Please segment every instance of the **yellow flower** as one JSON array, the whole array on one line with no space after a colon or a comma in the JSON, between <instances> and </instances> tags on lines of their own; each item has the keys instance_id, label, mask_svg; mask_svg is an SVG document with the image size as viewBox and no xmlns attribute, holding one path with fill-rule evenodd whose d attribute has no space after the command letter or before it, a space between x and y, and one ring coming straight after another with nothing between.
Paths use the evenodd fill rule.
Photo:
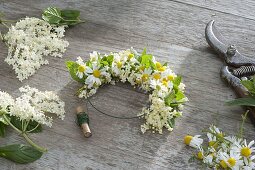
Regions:
<instances>
[{"instance_id":1,"label":"yellow flower","mask_svg":"<svg viewBox=\"0 0 255 170\"><path fill-rule=\"evenodd\" d=\"M193 136L187 135L184 137L184 142L186 145L190 145L191 139L192 141Z\"/></svg>"},{"instance_id":2,"label":"yellow flower","mask_svg":"<svg viewBox=\"0 0 255 170\"><path fill-rule=\"evenodd\" d=\"M249 157L251 155L252 151L249 147L243 147L241 150L241 155L245 157Z\"/></svg>"},{"instance_id":3,"label":"yellow flower","mask_svg":"<svg viewBox=\"0 0 255 170\"><path fill-rule=\"evenodd\" d=\"M229 163L230 167L231 167L235 166L236 162L235 158L231 157L226 161Z\"/></svg>"},{"instance_id":4,"label":"yellow flower","mask_svg":"<svg viewBox=\"0 0 255 170\"><path fill-rule=\"evenodd\" d=\"M93 72L93 76L97 78L99 78L101 74L102 73L98 70L94 70Z\"/></svg>"},{"instance_id":5,"label":"yellow flower","mask_svg":"<svg viewBox=\"0 0 255 170\"><path fill-rule=\"evenodd\" d=\"M153 76L154 79L159 80L161 78L161 74L157 73L156 72Z\"/></svg>"},{"instance_id":6,"label":"yellow flower","mask_svg":"<svg viewBox=\"0 0 255 170\"><path fill-rule=\"evenodd\" d=\"M84 65L80 65L78 68L78 71L81 72L85 72L86 68Z\"/></svg>"},{"instance_id":7,"label":"yellow flower","mask_svg":"<svg viewBox=\"0 0 255 170\"><path fill-rule=\"evenodd\" d=\"M162 67L161 63L160 62L156 62L155 64L157 69Z\"/></svg>"},{"instance_id":8,"label":"yellow flower","mask_svg":"<svg viewBox=\"0 0 255 170\"><path fill-rule=\"evenodd\" d=\"M167 69L165 68L167 67L163 66L157 69L160 71L165 71Z\"/></svg>"},{"instance_id":9,"label":"yellow flower","mask_svg":"<svg viewBox=\"0 0 255 170\"><path fill-rule=\"evenodd\" d=\"M198 159L202 160L203 158L203 154L200 150L200 152L198 152L197 157Z\"/></svg>"},{"instance_id":10,"label":"yellow flower","mask_svg":"<svg viewBox=\"0 0 255 170\"><path fill-rule=\"evenodd\" d=\"M143 73L142 78L143 81L147 81L149 79L149 75L148 74L144 74Z\"/></svg>"},{"instance_id":11,"label":"yellow flower","mask_svg":"<svg viewBox=\"0 0 255 170\"><path fill-rule=\"evenodd\" d=\"M221 160L220 163L221 167L225 169L228 167L226 162L223 160Z\"/></svg>"},{"instance_id":12,"label":"yellow flower","mask_svg":"<svg viewBox=\"0 0 255 170\"><path fill-rule=\"evenodd\" d=\"M128 56L128 60L129 60L134 57L134 54L130 53Z\"/></svg>"},{"instance_id":13,"label":"yellow flower","mask_svg":"<svg viewBox=\"0 0 255 170\"><path fill-rule=\"evenodd\" d=\"M118 61L120 62L117 62L117 67L120 68L122 67L122 62Z\"/></svg>"}]
</instances>

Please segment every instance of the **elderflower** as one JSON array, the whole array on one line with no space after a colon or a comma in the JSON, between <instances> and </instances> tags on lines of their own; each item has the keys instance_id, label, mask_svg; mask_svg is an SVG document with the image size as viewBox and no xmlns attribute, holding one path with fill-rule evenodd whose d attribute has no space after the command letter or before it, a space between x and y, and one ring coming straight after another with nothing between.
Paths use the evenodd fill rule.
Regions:
<instances>
[{"instance_id":1,"label":"elderflower","mask_svg":"<svg viewBox=\"0 0 255 170\"><path fill-rule=\"evenodd\" d=\"M53 118L45 114L45 113L49 113L56 114L59 118L63 119L65 115L64 116L65 112L64 107L65 106L64 102L60 100L58 96L52 92L48 91L42 92L36 89L37 88L32 88L28 86L24 86L26 87L22 87L18 90L20 91L22 95L14 100L11 96L6 93L2 92L0 92L0 108L6 108L8 105L8 109L4 109L5 113L11 115L9 116L14 116L21 120L30 121L35 121L39 123L40 124L44 124L50 127L52 126L52 124ZM7 99L6 102L1 102L5 99Z\"/></svg>"},{"instance_id":2,"label":"elderflower","mask_svg":"<svg viewBox=\"0 0 255 170\"><path fill-rule=\"evenodd\" d=\"M42 65L48 64L48 60L45 59L45 56L62 57L62 53L65 53L66 48L69 44L67 41L63 40L65 30L63 26L52 26L47 22L43 20L36 18L30 18L26 18L21 20L14 25L10 27L9 31L4 35L4 39L8 46L8 55L5 61L10 65L12 65L14 70L17 75L17 78L21 81L28 78L28 77L33 75L40 67Z\"/></svg>"},{"instance_id":3,"label":"elderflower","mask_svg":"<svg viewBox=\"0 0 255 170\"><path fill-rule=\"evenodd\" d=\"M124 83L129 82L132 86L137 87L149 93L149 100L150 106L144 107L138 115L143 117L145 121L143 125L141 125L141 130L144 134L148 130L152 130L153 133L157 132L162 134L165 127L168 131L172 131L175 123L175 119L183 114L182 113L183 103L189 100L184 95L185 86L181 81L181 77L176 75L167 64L162 65L160 62L156 61L155 57L150 54L146 54L146 50L141 54L132 48L130 49L124 50L117 52L112 52L103 55L95 51L90 54L90 59L86 62L80 57L77 58L76 62L72 61L67 61L67 66L73 79L84 84L83 87L78 90L78 96L81 98L87 98L93 95L101 85L109 83L114 84L119 81Z\"/></svg>"}]
</instances>

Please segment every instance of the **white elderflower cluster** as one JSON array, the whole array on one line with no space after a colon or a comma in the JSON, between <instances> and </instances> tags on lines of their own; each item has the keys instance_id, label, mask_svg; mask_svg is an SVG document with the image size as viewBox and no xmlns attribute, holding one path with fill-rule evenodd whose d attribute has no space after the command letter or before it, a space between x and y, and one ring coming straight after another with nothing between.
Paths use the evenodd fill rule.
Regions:
<instances>
[{"instance_id":1,"label":"white elderflower cluster","mask_svg":"<svg viewBox=\"0 0 255 170\"><path fill-rule=\"evenodd\" d=\"M52 92L48 91L42 92L36 89L37 88L32 88L28 86L26 86L19 89L22 94L21 96L15 99L12 98L8 93L2 92L0 90L0 107L3 112L11 116L16 116L18 119L22 120L31 121L35 121L39 123L40 124L44 124L50 127L52 126L52 124L53 118L45 114L48 113L56 114L59 118L63 119L65 115L64 104L57 95Z\"/></svg>"},{"instance_id":2,"label":"white elderflower cluster","mask_svg":"<svg viewBox=\"0 0 255 170\"><path fill-rule=\"evenodd\" d=\"M216 169L222 169L245 170L251 170L255 169L255 154L254 156L255 149L254 144L254 140L249 143L247 143L246 139L240 138L236 136L227 136L216 127L213 124L209 129L207 134L208 140L206 146L202 146L204 140L200 138L200 135L193 136L187 135L184 139L184 143L188 145L197 149L198 150L197 155L193 157L201 161L209 167Z\"/></svg>"},{"instance_id":3,"label":"white elderflower cluster","mask_svg":"<svg viewBox=\"0 0 255 170\"><path fill-rule=\"evenodd\" d=\"M36 18L30 18L26 18L21 20L17 22L15 26L11 26L8 32L4 35L4 39L8 46L8 55L5 61L10 65L12 65L14 70L17 75L17 78L21 81L28 78L28 77L33 75L36 71L42 65L48 64L48 61L44 58L47 56L62 57L62 53L65 53L66 48L69 44L67 41L63 40L65 30L63 26L56 27L52 26L47 22L43 20Z\"/></svg>"},{"instance_id":4,"label":"white elderflower cluster","mask_svg":"<svg viewBox=\"0 0 255 170\"><path fill-rule=\"evenodd\" d=\"M145 50L141 55L135 50L133 48L118 52L113 52L103 55L97 52L90 53L90 59L86 62L79 56L76 61L68 61L67 66L73 79L79 82L83 83L83 87L79 89L78 94L80 98L87 98L95 94L98 88L102 85L108 83L115 84L115 82L120 81L124 83L128 82L133 86L138 87L147 92L150 93L149 100L151 105L148 107L144 107L140 115L145 118L145 124L141 125L141 130L144 134L145 131L150 129L154 132L158 132L161 134L164 127L170 131L173 130L175 118L176 118L182 115L181 110L182 104L188 100L184 94L185 85L181 81L181 77L176 75L166 64L162 65L160 62L156 61L154 56L150 54L147 54Z\"/></svg>"}]
</instances>

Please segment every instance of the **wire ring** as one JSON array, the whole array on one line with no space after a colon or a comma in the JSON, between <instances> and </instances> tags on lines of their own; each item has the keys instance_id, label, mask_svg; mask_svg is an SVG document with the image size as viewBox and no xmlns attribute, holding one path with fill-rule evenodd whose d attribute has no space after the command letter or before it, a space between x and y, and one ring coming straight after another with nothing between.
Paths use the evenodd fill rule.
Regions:
<instances>
[{"instance_id":1,"label":"wire ring","mask_svg":"<svg viewBox=\"0 0 255 170\"><path fill-rule=\"evenodd\" d=\"M87 102L96 110L100 113L109 117L115 118L118 119L133 119L138 118L143 116L145 114L142 115L130 117L127 117L115 116L108 114L100 110L93 104L92 103L90 99L88 98L87 97Z\"/></svg>"}]
</instances>

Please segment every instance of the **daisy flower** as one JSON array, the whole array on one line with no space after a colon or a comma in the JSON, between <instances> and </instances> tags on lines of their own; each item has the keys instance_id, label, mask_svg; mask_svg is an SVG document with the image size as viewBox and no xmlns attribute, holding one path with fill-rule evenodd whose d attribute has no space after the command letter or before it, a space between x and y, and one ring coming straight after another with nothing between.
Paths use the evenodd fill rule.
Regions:
<instances>
[{"instance_id":1,"label":"daisy flower","mask_svg":"<svg viewBox=\"0 0 255 170\"><path fill-rule=\"evenodd\" d=\"M197 135L193 136L188 135L184 137L184 142L185 144L195 148L199 148L203 142L203 139L200 138L201 135Z\"/></svg>"},{"instance_id":2,"label":"daisy flower","mask_svg":"<svg viewBox=\"0 0 255 170\"><path fill-rule=\"evenodd\" d=\"M84 75L86 75L87 66L86 65L80 56L79 58L78 56L76 63L79 64L76 75L81 79L82 79Z\"/></svg>"},{"instance_id":3,"label":"daisy flower","mask_svg":"<svg viewBox=\"0 0 255 170\"><path fill-rule=\"evenodd\" d=\"M220 164L222 168L226 169L228 167L231 169L235 170L239 170L241 165L242 167L243 165L243 160L242 162L240 154L238 154L234 152L231 149L230 154L228 154L225 152L221 152L220 155Z\"/></svg>"},{"instance_id":4,"label":"daisy flower","mask_svg":"<svg viewBox=\"0 0 255 170\"><path fill-rule=\"evenodd\" d=\"M88 77L86 79L85 84L89 85L88 86L88 88L91 88L95 83L98 86L102 85L101 84L101 79L100 81L101 76L106 75L106 73L104 69L100 69L98 65L94 64L92 65L92 69L89 67L87 67L87 71L86 72L88 73Z\"/></svg>"},{"instance_id":5,"label":"daisy flower","mask_svg":"<svg viewBox=\"0 0 255 170\"><path fill-rule=\"evenodd\" d=\"M255 164L254 159L255 161L255 155L254 155L250 158L246 158L245 156L244 161L244 165L243 169L246 170L254 170L255 168Z\"/></svg>"},{"instance_id":6,"label":"daisy flower","mask_svg":"<svg viewBox=\"0 0 255 170\"><path fill-rule=\"evenodd\" d=\"M143 82L144 82L148 81L152 72L151 68L146 68L142 71L141 76L141 78Z\"/></svg>"},{"instance_id":7,"label":"daisy flower","mask_svg":"<svg viewBox=\"0 0 255 170\"><path fill-rule=\"evenodd\" d=\"M252 140L247 146L247 142L245 139L244 142L240 149L240 152L241 156L246 157L250 157L251 154L255 151L255 147L252 147L253 143L254 145L254 140Z\"/></svg>"}]
</instances>

